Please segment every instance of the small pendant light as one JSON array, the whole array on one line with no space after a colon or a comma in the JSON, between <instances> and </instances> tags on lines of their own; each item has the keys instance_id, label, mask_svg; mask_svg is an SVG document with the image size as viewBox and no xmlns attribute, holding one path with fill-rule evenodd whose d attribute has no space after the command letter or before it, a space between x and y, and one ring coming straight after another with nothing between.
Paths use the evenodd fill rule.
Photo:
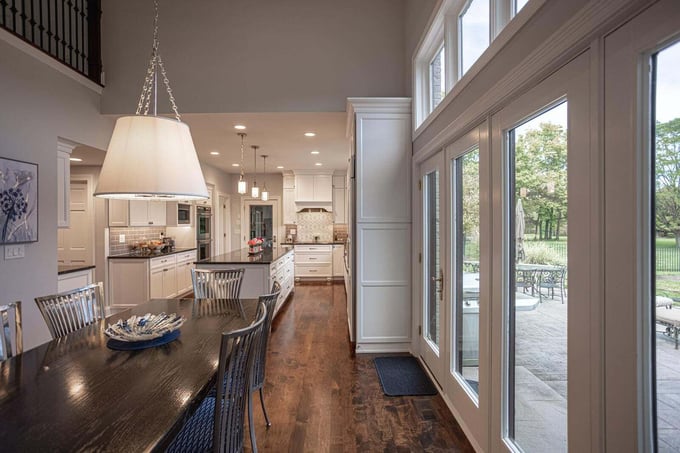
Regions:
<instances>
[{"instance_id":1,"label":"small pendant light","mask_svg":"<svg viewBox=\"0 0 680 453\"><path fill-rule=\"evenodd\" d=\"M269 197L269 193L266 186L266 161L267 155L262 155L263 161L264 161L263 166L263 177L264 181L262 190L261 195L261 200L264 201L268 201Z\"/></svg>"},{"instance_id":2,"label":"small pendant light","mask_svg":"<svg viewBox=\"0 0 680 453\"><path fill-rule=\"evenodd\" d=\"M241 154L240 168L241 167L240 175L237 187L237 190L239 194L243 195L247 193L247 183L245 179L244 170L244 139L247 135L246 133L240 132L236 134L241 137L241 148L240 146Z\"/></svg>"},{"instance_id":3,"label":"small pendant light","mask_svg":"<svg viewBox=\"0 0 680 453\"><path fill-rule=\"evenodd\" d=\"M256 177L257 172L256 171L256 157L257 149L260 147L256 145L251 145L252 150L253 148L254 156L254 178L253 185L251 188L251 197L254 198L258 198L260 193L259 192L259 187L257 186Z\"/></svg>"}]
</instances>

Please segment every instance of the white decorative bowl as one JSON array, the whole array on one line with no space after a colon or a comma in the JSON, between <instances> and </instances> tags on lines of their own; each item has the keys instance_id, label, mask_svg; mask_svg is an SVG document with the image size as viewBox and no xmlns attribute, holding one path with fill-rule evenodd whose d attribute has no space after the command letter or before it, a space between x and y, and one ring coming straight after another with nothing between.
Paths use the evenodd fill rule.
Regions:
<instances>
[{"instance_id":1,"label":"white decorative bowl","mask_svg":"<svg viewBox=\"0 0 680 453\"><path fill-rule=\"evenodd\" d=\"M120 320L116 323L107 327L105 334L112 339L125 342L136 342L153 340L175 331L185 322L185 318L174 313L168 315L167 313L153 314L148 313L143 316L133 316L126 320Z\"/></svg>"}]
</instances>

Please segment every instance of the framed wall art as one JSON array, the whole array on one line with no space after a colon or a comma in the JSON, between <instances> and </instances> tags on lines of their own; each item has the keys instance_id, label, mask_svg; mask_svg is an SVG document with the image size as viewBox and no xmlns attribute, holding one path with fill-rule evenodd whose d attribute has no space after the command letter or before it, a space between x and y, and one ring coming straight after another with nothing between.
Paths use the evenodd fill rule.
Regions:
<instances>
[{"instance_id":1,"label":"framed wall art","mask_svg":"<svg viewBox=\"0 0 680 453\"><path fill-rule=\"evenodd\" d=\"M0 244L11 244L33 242L38 242L38 165L7 158L0 157Z\"/></svg>"}]
</instances>

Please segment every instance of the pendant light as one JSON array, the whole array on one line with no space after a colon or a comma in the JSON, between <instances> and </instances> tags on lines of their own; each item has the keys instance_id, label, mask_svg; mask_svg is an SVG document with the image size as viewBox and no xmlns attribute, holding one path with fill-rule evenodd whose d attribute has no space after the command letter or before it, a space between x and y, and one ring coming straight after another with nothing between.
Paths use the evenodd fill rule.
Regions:
<instances>
[{"instance_id":1,"label":"pendant light","mask_svg":"<svg viewBox=\"0 0 680 453\"><path fill-rule=\"evenodd\" d=\"M247 183L245 179L244 170L244 139L247 135L246 133L240 132L236 134L241 137L241 148L240 146L241 154L241 160L240 165L241 169L238 183L237 188L238 193L242 195L246 194L247 190Z\"/></svg>"},{"instance_id":2,"label":"pendant light","mask_svg":"<svg viewBox=\"0 0 680 453\"><path fill-rule=\"evenodd\" d=\"M269 197L269 193L266 186L266 161L267 155L260 155L263 159L264 163L263 164L263 180L264 178L263 186L261 194L261 200L264 201L268 201Z\"/></svg>"},{"instance_id":3,"label":"pendant light","mask_svg":"<svg viewBox=\"0 0 680 453\"><path fill-rule=\"evenodd\" d=\"M256 177L257 172L256 171L256 157L257 149L260 147L256 145L251 145L252 150L253 148L254 158L254 178L253 185L251 188L251 197L254 198L258 198L259 196L259 187L257 186Z\"/></svg>"},{"instance_id":4,"label":"pendant light","mask_svg":"<svg viewBox=\"0 0 680 453\"><path fill-rule=\"evenodd\" d=\"M158 24L159 14L158 0L154 0L154 24L152 53L135 115L121 117L116 122L102 168L94 195L98 197L120 199L208 199L208 193L191 135L188 125L182 122L180 117L159 50ZM174 114L174 119L157 116L157 90L159 70ZM148 112L153 102L151 114Z\"/></svg>"}]
</instances>

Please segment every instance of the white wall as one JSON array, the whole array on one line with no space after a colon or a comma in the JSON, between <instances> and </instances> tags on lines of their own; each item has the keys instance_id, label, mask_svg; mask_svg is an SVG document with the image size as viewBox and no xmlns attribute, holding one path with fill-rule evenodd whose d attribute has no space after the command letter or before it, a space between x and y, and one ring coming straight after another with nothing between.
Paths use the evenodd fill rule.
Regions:
<instances>
[{"instance_id":1,"label":"white wall","mask_svg":"<svg viewBox=\"0 0 680 453\"><path fill-rule=\"evenodd\" d=\"M0 245L0 303L22 300L24 309L24 345L27 350L51 339L34 301L35 297L57 293L57 287L57 179L56 160L57 136L106 150L113 125L112 120L99 115L100 97L94 92L5 42L0 39L0 129L0 156L39 164L39 242L25 245L25 258L8 261L4 260L4 250ZM6 32L0 31L6 37Z\"/></svg>"},{"instance_id":2,"label":"white wall","mask_svg":"<svg viewBox=\"0 0 680 453\"><path fill-rule=\"evenodd\" d=\"M239 112L344 111L347 96L400 96L404 94L404 4L402 0L204 0L193 2L165 0L161 3L160 21L161 51L181 113ZM151 50L153 2L133 0L103 0L103 56L107 87L103 99L103 113L129 113L136 107ZM159 100L159 109L168 112L166 97Z\"/></svg>"}]
</instances>

